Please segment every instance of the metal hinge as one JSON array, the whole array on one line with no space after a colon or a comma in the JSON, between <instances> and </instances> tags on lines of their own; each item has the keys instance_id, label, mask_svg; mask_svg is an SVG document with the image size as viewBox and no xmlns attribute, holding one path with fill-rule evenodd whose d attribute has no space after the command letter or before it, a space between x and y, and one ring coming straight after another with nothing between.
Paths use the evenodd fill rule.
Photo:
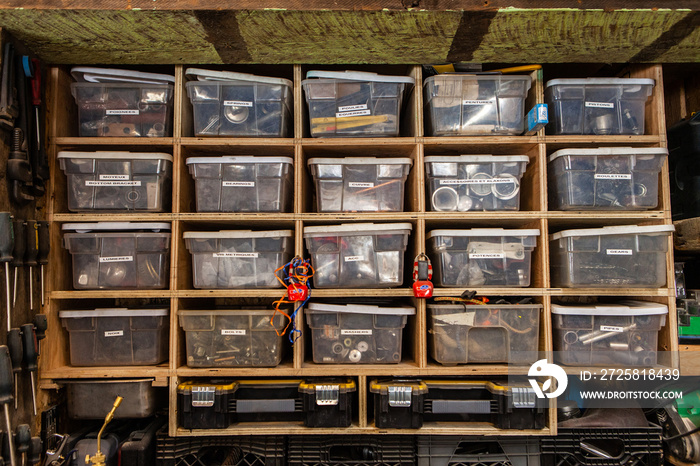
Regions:
<instances>
[{"instance_id":1,"label":"metal hinge","mask_svg":"<svg viewBox=\"0 0 700 466\"><path fill-rule=\"evenodd\" d=\"M412 402L412 387L408 386L388 386L388 403L390 407L410 407Z\"/></svg>"},{"instance_id":2,"label":"metal hinge","mask_svg":"<svg viewBox=\"0 0 700 466\"><path fill-rule=\"evenodd\" d=\"M316 385L316 404L320 406L333 406L338 405L339 401L339 395L340 385Z\"/></svg>"},{"instance_id":3,"label":"metal hinge","mask_svg":"<svg viewBox=\"0 0 700 466\"><path fill-rule=\"evenodd\" d=\"M528 387L514 387L511 389L512 397L512 403L514 408L536 408L537 399L536 395L533 389Z\"/></svg>"},{"instance_id":4,"label":"metal hinge","mask_svg":"<svg viewBox=\"0 0 700 466\"><path fill-rule=\"evenodd\" d=\"M192 401L191 403L193 407L212 407L215 402L215 396L216 388L211 386L193 386L191 389L192 397Z\"/></svg>"}]
</instances>

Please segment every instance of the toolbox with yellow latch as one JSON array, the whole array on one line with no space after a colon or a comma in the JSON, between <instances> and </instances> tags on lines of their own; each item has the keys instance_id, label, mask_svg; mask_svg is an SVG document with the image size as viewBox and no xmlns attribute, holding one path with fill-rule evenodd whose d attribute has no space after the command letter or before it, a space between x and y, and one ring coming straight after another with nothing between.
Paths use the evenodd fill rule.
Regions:
<instances>
[{"instance_id":1,"label":"toolbox with yellow latch","mask_svg":"<svg viewBox=\"0 0 700 466\"><path fill-rule=\"evenodd\" d=\"M350 427L352 420L353 393L357 390L354 379L347 378L327 379L313 379L305 381L299 384L299 392L302 396L305 415L304 426L309 427Z\"/></svg>"},{"instance_id":2,"label":"toolbox with yellow latch","mask_svg":"<svg viewBox=\"0 0 700 466\"><path fill-rule=\"evenodd\" d=\"M370 392L374 394L374 414L375 426L379 428L397 428L414 429L422 427L423 422L424 398L428 391L427 385L422 380L380 379L375 379L370 382Z\"/></svg>"},{"instance_id":3,"label":"toolbox with yellow latch","mask_svg":"<svg viewBox=\"0 0 700 466\"><path fill-rule=\"evenodd\" d=\"M187 429L225 429L231 424L231 418L229 412L229 406L237 389L238 383L234 381L203 381L188 381L179 384L177 388L178 420L178 426Z\"/></svg>"}]
</instances>

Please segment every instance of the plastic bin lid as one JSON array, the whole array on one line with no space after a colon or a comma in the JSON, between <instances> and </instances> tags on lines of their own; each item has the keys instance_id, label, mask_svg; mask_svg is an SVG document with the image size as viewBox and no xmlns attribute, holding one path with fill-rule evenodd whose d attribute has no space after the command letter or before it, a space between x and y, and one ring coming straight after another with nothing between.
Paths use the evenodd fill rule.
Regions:
<instances>
[{"instance_id":1,"label":"plastic bin lid","mask_svg":"<svg viewBox=\"0 0 700 466\"><path fill-rule=\"evenodd\" d=\"M571 305L564 306L556 304L552 304L552 313L562 315L577 315L614 316L662 315L668 313L668 307L662 304L649 302L628 300L613 304Z\"/></svg>"},{"instance_id":2,"label":"plastic bin lid","mask_svg":"<svg viewBox=\"0 0 700 466\"><path fill-rule=\"evenodd\" d=\"M468 311L471 309L527 309L529 308L534 309L540 309L544 306L535 303L527 304L471 304L465 305L461 303L447 303L443 304L428 304L427 309L453 309L461 311Z\"/></svg>"},{"instance_id":3,"label":"plastic bin lid","mask_svg":"<svg viewBox=\"0 0 700 466\"><path fill-rule=\"evenodd\" d=\"M411 387L413 395L420 395L428 392L428 386L421 380L399 379L375 379L370 381L370 392L375 393L386 392L391 387Z\"/></svg>"},{"instance_id":4,"label":"plastic bin lid","mask_svg":"<svg viewBox=\"0 0 700 466\"><path fill-rule=\"evenodd\" d=\"M260 315L271 316L275 311L272 309L231 309L227 310L179 310L177 315L191 317L214 316L262 316ZM274 327L270 327L271 331Z\"/></svg>"},{"instance_id":5,"label":"plastic bin lid","mask_svg":"<svg viewBox=\"0 0 700 466\"><path fill-rule=\"evenodd\" d=\"M412 159L408 158L387 158L365 157L346 157L342 158L312 158L308 160L307 165L335 165L339 164L346 165L358 165L362 164L371 165L378 165L382 164L387 165L395 164L408 165L412 165Z\"/></svg>"},{"instance_id":6,"label":"plastic bin lid","mask_svg":"<svg viewBox=\"0 0 700 466\"><path fill-rule=\"evenodd\" d=\"M195 78L200 81L205 81L224 82L228 81L247 82L278 85L283 85L290 88L294 85L289 79L260 76L244 73L225 71L206 70L197 68L187 68L184 74L189 78Z\"/></svg>"},{"instance_id":7,"label":"plastic bin lid","mask_svg":"<svg viewBox=\"0 0 700 466\"><path fill-rule=\"evenodd\" d=\"M313 236L332 234L363 234L370 233L375 234L379 233L384 234L394 234L400 232L413 230L411 223L390 223L386 224L364 223L356 223L354 224L345 224L329 226L308 227L304 227L304 235L315 235Z\"/></svg>"},{"instance_id":8,"label":"plastic bin lid","mask_svg":"<svg viewBox=\"0 0 700 466\"><path fill-rule=\"evenodd\" d=\"M668 156L668 150L665 148L643 148L621 147L598 147L600 148L578 149L562 149L557 151L550 155L548 159L550 162L559 157L568 156L614 156L637 155L659 155Z\"/></svg>"},{"instance_id":9,"label":"plastic bin lid","mask_svg":"<svg viewBox=\"0 0 700 466\"><path fill-rule=\"evenodd\" d=\"M236 390L238 386L238 381L233 381L229 383L209 383L205 381L186 381L178 384L177 389L178 393L183 394L189 393L193 388L204 388L208 389L212 388L216 391L221 392L232 392Z\"/></svg>"},{"instance_id":10,"label":"plastic bin lid","mask_svg":"<svg viewBox=\"0 0 700 466\"><path fill-rule=\"evenodd\" d=\"M57 156L58 159L95 159L122 160L126 159L137 160L164 160L172 162L173 160L173 156L165 153L140 153L124 151L103 151L89 152L67 151L60 151Z\"/></svg>"},{"instance_id":11,"label":"plastic bin lid","mask_svg":"<svg viewBox=\"0 0 700 466\"><path fill-rule=\"evenodd\" d=\"M338 72L334 71L314 70L307 71L306 80L301 83L303 84L308 81L309 78L324 78L357 81L381 82L390 83L404 83L414 85L415 81L414 78L408 76L382 75L376 73L347 70Z\"/></svg>"},{"instance_id":12,"label":"plastic bin lid","mask_svg":"<svg viewBox=\"0 0 700 466\"><path fill-rule=\"evenodd\" d=\"M154 84L161 84L174 83L176 78L172 75L135 71L129 70L78 66L71 69L71 76L78 82L88 82L97 83L114 82L131 83Z\"/></svg>"},{"instance_id":13,"label":"plastic bin lid","mask_svg":"<svg viewBox=\"0 0 700 466\"><path fill-rule=\"evenodd\" d=\"M424 82L424 86L436 80L456 80L483 81L494 81L498 80L513 81L527 81L531 85L533 79L527 75L481 74L467 73L442 73L437 75L426 78Z\"/></svg>"},{"instance_id":14,"label":"plastic bin lid","mask_svg":"<svg viewBox=\"0 0 700 466\"><path fill-rule=\"evenodd\" d=\"M96 223L67 223L62 226L62 231L75 231L80 233L94 231L130 231L151 230L155 232L162 230L170 231L171 227L169 223L139 222L98 222Z\"/></svg>"},{"instance_id":15,"label":"plastic bin lid","mask_svg":"<svg viewBox=\"0 0 700 466\"><path fill-rule=\"evenodd\" d=\"M529 157L525 155L509 155L505 156L483 155L460 155L458 156L428 156L424 158L425 163L446 163L444 162L453 163L507 163L522 162L529 163Z\"/></svg>"},{"instance_id":16,"label":"plastic bin lid","mask_svg":"<svg viewBox=\"0 0 700 466\"><path fill-rule=\"evenodd\" d=\"M306 308L305 312L310 314L319 313L348 313L363 314L386 315L414 315L416 311L414 307L382 307L370 305L360 305L352 304L340 305L320 303L309 303Z\"/></svg>"},{"instance_id":17,"label":"plastic bin lid","mask_svg":"<svg viewBox=\"0 0 700 466\"><path fill-rule=\"evenodd\" d=\"M617 235L630 234L640 234L669 233L675 231L674 225L654 225L648 226L626 225L624 226L609 226L600 228L588 229L580 229L566 230L552 234L549 238L552 241L569 237L592 236Z\"/></svg>"},{"instance_id":18,"label":"plastic bin lid","mask_svg":"<svg viewBox=\"0 0 700 466\"><path fill-rule=\"evenodd\" d=\"M167 316L169 313L169 309L139 309L117 308L100 308L92 310L70 311L59 311L59 318L80 318L103 317L152 317Z\"/></svg>"},{"instance_id":19,"label":"plastic bin lid","mask_svg":"<svg viewBox=\"0 0 700 466\"><path fill-rule=\"evenodd\" d=\"M433 230L426 235L426 239L429 239L433 237L444 236L471 237L515 237L538 236L540 235L540 230L536 229L513 229L491 228L482 229L478 228L473 229L457 230Z\"/></svg>"},{"instance_id":20,"label":"plastic bin lid","mask_svg":"<svg viewBox=\"0 0 700 466\"><path fill-rule=\"evenodd\" d=\"M639 86L648 85L655 86L655 80L648 78L562 78L560 79L555 79L547 81L545 87L561 85L637 85Z\"/></svg>"},{"instance_id":21,"label":"plastic bin lid","mask_svg":"<svg viewBox=\"0 0 700 466\"><path fill-rule=\"evenodd\" d=\"M259 231L243 230L221 230L217 232L213 231L201 231L183 232L183 239L220 239L243 238L266 238L289 237L293 236L292 230Z\"/></svg>"},{"instance_id":22,"label":"plastic bin lid","mask_svg":"<svg viewBox=\"0 0 700 466\"><path fill-rule=\"evenodd\" d=\"M235 164L258 163L281 163L292 164L294 160L290 157L255 156L222 156L218 157L189 157L185 160L187 165L196 164Z\"/></svg>"}]
</instances>

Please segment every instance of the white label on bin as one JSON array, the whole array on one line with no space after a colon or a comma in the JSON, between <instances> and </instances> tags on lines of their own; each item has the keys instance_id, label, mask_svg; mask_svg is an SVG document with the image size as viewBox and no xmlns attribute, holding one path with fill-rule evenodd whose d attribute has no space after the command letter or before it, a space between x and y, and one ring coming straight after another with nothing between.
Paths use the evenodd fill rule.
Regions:
<instances>
[{"instance_id":1,"label":"white label on bin","mask_svg":"<svg viewBox=\"0 0 700 466\"><path fill-rule=\"evenodd\" d=\"M108 181L120 181L118 180L124 181L124 180L128 181L130 177L130 175L123 174L121 175L110 175L103 174L99 175L99 180Z\"/></svg>"},{"instance_id":2,"label":"white label on bin","mask_svg":"<svg viewBox=\"0 0 700 466\"><path fill-rule=\"evenodd\" d=\"M223 187L255 187L255 182L232 181L223 181L222 184Z\"/></svg>"},{"instance_id":3,"label":"white label on bin","mask_svg":"<svg viewBox=\"0 0 700 466\"><path fill-rule=\"evenodd\" d=\"M100 257L99 260L100 263L121 262L131 262L134 260L133 256L112 256L108 257Z\"/></svg>"},{"instance_id":4,"label":"white label on bin","mask_svg":"<svg viewBox=\"0 0 700 466\"><path fill-rule=\"evenodd\" d=\"M221 335L246 335L246 330L244 329L222 329L221 331Z\"/></svg>"},{"instance_id":5,"label":"white label on bin","mask_svg":"<svg viewBox=\"0 0 700 466\"><path fill-rule=\"evenodd\" d=\"M223 252L221 253L215 253L214 252L213 257L218 258L258 258L258 253L245 253L227 252Z\"/></svg>"},{"instance_id":6,"label":"white label on bin","mask_svg":"<svg viewBox=\"0 0 700 466\"><path fill-rule=\"evenodd\" d=\"M614 103L602 102L585 102L585 107L590 108L607 108L611 109L614 108Z\"/></svg>"},{"instance_id":7,"label":"white label on bin","mask_svg":"<svg viewBox=\"0 0 700 466\"><path fill-rule=\"evenodd\" d=\"M352 262L365 260L366 259L362 256L345 256L344 259L345 262Z\"/></svg>"},{"instance_id":8,"label":"white label on bin","mask_svg":"<svg viewBox=\"0 0 700 466\"><path fill-rule=\"evenodd\" d=\"M349 181L348 186L352 188L370 188L374 187L374 183L364 182L350 182Z\"/></svg>"},{"instance_id":9,"label":"white label on bin","mask_svg":"<svg viewBox=\"0 0 700 466\"><path fill-rule=\"evenodd\" d=\"M341 329L340 334L343 335L372 335L373 330L369 329Z\"/></svg>"},{"instance_id":10,"label":"white label on bin","mask_svg":"<svg viewBox=\"0 0 700 466\"><path fill-rule=\"evenodd\" d=\"M606 254L609 255L633 255L633 251L630 249L606 249Z\"/></svg>"},{"instance_id":11,"label":"white label on bin","mask_svg":"<svg viewBox=\"0 0 700 466\"><path fill-rule=\"evenodd\" d=\"M106 115L139 115L140 111L137 109L133 110L121 109L119 110L106 110Z\"/></svg>"},{"instance_id":12,"label":"white label on bin","mask_svg":"<svg viewBox=\"0 0 700 466\"><path fill-rule=\"evenodd\" d=\"M461 185L465 184L469 185L472 184L476 185L493 184L502 184L509 183L513 184L516 181L512 178L491 178L487 179L467 179L463 180L451 179L440 179L440 185Z\"/></svg>"},{"instance_id":13,"label":"white label on bin","mask_svg":"<svg viewBox=\"0 0 700 466\"><path fill-rule=\"evenodd\" d=\"M342 106L337 108L338 112L347 112L359 110L364 110L368 108L366 104L359 104L361 105Z\"/></svg>"},{"instance_id":14,"label":"white label on bin","mask_svg":"<svg viewBox=\"0 0 700 466\"><path fill-rule=\"evenodd\" d=\"M85 181L85 185L89 187L94 187L115 186L132 186L141 187L141 181Z\"/></svg>"},{"instance_id":15,"label":"white label on bin","mask_svg":"<svg viewBox=\"0 0 700 466\"><path fill-rule=\"evenodd\" d=\"M611 326L601 325L600 327L600 331L609 332L623 333L624 332L624 328L623 327L615 326Z\"/></svg>"},{"instance_id":16,"label":"white label on bin","mask_svg":"<svg viewBox=\"0 0 700 466\"><path fill-rule=\"evenodd\" d=\"M630 174L595 174L593 179L606 180L630 180L632 179L632 175Z\"/></svg>"},{"instance_id":17,"label":"white label on bin","mask_svg":"<svg viewBox=\"0 0 700 466\"><path fill-rule=\"evenodd\" d=\"M104 334L105 337L120 337L124 335L124 332L120 330L121 331L105 331Z\"/></svg>"},{"instance_id":18,"label":"white label on bin","mask_svg":"<svg viewBox=\"0 0 700 466\"><path fill-rule=\"evenodd\" d=\"M253 102L251 101L224 101L223 104L225 106L246 107L253 107Z\"/></svg>"},{"instance_id":19,"label":"white label on bin","mask_svg":"<svg viewBox=\"0 0 700 466\"><path fill-rule=\"evenodd\" d=\"M371 111L369 110L357 110L359 111L340 112L336 113L336 118L342 118L356 116L360 116L371 115Z\"/></svg>"},{"instance_id":20,"label":"white label on bin","mask_svg":"<svg viewBox=\"0 0 700 466\"><path fill-rule=\"evenodd\" d=\"M488 105L494 103L494 101L492 100L463 100L463 105L469 105L473 106L482 105Z\"/></svg>"},{"instance_id":21,"label":"white label on bin","mask_svg":"<svg viewBox=\"0 0 700 466\"><path fill-rule=\"evenodd\" d=\"M505 253L501 252L502 253L469 253L469 259L503 259L506 257Z\"/></svg>"}]
</instances>

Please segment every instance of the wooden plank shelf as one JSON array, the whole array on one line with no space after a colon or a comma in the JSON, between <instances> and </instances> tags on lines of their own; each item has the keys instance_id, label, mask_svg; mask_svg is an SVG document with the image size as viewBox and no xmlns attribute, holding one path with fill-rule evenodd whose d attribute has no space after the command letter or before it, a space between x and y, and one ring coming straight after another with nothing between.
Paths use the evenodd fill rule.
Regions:
<instances>
[{"instance_id":1,"label":"wooden plank shelf","mask_svg":"<svg viewBox=\"0 0 700 466\"><path fill-rule=\"evenodd\" d=\"M125 366L103 367L82 367L62 366L49 370L40 370L39 375L41 379L72 379L95 378L143 378L147 377L162 378L169 377L171 374L168 363L157 366Z\"/></svg>"},{"instance_id":2,"label":"wooden plank shelf","mask_svg":"<svg viewBox=\"0 0 700 466\"><path fill-rule=\"evenodd\" d=\"M175 143L175 139L171 137L162 138L152 137L154 138L146 137L52 137L49 141L59 147L70 146L125 146L122 150L129 150L126 146L137 147L159 147L171 146Z\"/></svg>"}]
</instances>

